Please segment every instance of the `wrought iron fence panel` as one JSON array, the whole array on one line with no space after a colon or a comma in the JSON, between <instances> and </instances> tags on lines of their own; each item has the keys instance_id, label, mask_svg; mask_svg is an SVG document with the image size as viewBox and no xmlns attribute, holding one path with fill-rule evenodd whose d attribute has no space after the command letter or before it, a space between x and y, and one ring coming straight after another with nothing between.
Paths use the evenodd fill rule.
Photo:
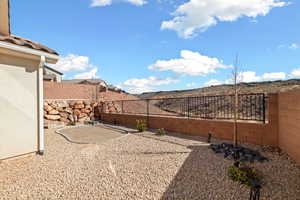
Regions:
<instances>
[{"instance_id":1,"label":"wrought iron fence panel","mask_svg":"<svg viewBox=\"0 0 300 200\"><path fill-rule=\"evenodd\" d=\"M130 114L151 115L168 116L195 118L210 119L233 120L235 112L235 95L220 95L218 96L202 96L190 97L172 98L150 99L126 100L109 102L114 106L119 108L114 110L113 108L111 112ZM268 108L266 102L268 98L262 93L258 93L256 94L239 94L237 104L237 119L240 120L258 121L265 122L267 119L266 112Z\"/></svg>"}]
</instances>

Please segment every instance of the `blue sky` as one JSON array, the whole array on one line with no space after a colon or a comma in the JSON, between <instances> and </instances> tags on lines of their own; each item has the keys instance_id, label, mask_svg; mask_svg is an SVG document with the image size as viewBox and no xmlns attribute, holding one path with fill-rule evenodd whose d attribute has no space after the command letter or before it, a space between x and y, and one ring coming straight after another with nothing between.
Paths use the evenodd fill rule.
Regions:
<instances>
[{"instance_id":1,"label":"blue sky","mask_svg":"<svg viewBox=\"0 0 300 200\"><path fill-rule=\"evenodd\" d=\"M112 84L117 85L128 91L135 93L150 91L184 89L188 89L229 82L232 66L237 53L239 56L244 82L296 78L300 78L300 11L300 2L295 0L243 0L239 1L217 0L65 0L28 0L24 1L16 0L11 0L12 32L16 34L44 44L58 51L61 56L61 61L53 67L65 73L65 79L80 78L101 78Z\"/></svg>"}]
</instances>

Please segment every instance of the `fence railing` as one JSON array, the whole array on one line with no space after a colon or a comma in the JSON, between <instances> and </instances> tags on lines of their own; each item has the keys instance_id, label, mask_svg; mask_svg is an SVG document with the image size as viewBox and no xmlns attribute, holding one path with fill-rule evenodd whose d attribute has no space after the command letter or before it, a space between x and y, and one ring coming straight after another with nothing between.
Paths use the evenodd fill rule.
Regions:
<instances>
[{"instance_id":1,"label":"fence railing","mask_svg":"<svg viewBox=\"0 0 300 200\"><path fill-rule=\"evenodd\" d=\"M149 115L171 116L193 118L211 119L230 120L234 120L235 100L235 95L223 95L221 96L204 96L192 97L172 98L150 99L128 100L117 101L109 102L118 108L113 112L118 113L129 114L144 115L151 116ZM264 93L257 93L255 94L239 94L238 98L237 120L244 120L266 122L267 98Z\"/></svg>"}]
</instances>

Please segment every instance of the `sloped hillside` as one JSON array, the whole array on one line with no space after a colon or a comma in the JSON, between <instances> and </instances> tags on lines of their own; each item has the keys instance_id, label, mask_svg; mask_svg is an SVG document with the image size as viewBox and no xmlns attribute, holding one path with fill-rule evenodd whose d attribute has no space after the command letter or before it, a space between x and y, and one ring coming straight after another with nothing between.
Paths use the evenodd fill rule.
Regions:
<instances>
[{"instance_id":1,"label":"sloped hillside","mask_svg":"<svg viewBox=\"0 0 300 200\"><path fill-rule=\"evenodd\" d=\"M163 91L157 92L143 93L136 96L142 99L146 99L172 97L198 96L207 95L218 95L231 94L233 91L233 85L217 85L219 86L214 86L196 89L188 90ZM242 93L274 93L286 91L291 90L300 89L300 79L289 79L291 80L277 81L260 82L244 83L240 84L241 92Z\"/></svg>"}]
</instances>

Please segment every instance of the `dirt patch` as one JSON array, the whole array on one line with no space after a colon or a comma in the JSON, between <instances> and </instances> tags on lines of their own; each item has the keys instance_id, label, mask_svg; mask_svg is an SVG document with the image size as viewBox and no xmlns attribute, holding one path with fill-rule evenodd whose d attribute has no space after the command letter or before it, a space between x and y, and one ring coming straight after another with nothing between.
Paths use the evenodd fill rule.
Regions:
<instances>
[{"instance_id":1,"label":"dirt patch","mask_svg":"<svg viewBox=\"0 0 300 200\"><path fill-rule=\"evenodd\" d=\"M66 138L71 142L79 144L102 144L106 142L123 136L127 134L127 132L100 125L96 125L98 126L86 126L71 128L63 129L57 132L59 133Z\"/></svg>"}]
</instances>

